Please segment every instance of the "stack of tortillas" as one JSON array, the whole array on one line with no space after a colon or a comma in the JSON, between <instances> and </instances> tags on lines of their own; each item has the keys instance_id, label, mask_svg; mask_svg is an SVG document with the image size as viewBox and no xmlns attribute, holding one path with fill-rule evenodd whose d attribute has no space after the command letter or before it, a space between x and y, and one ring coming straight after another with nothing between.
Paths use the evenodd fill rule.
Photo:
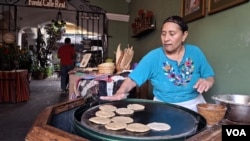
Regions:
<instances>
[{"instance_id":1,"label":"stack of tortillas","mask_svg":"<svg viewBox=\"0 0 250 141\"><path fill-rule=\"evenodd\" d=\"M166 131L171 129L170 125L165 123L157 122L154 122L147 124L148 127L153 130L158 131Z\"/></svg>"},{"instance_id":2,"label":"stack of tortillas","mask_svg":"<svg viewBox=\"0 0 250 141\"><path fill-rule=\"evenodd\" d=\"M170 125L166 123L157 122L153 122L146 124L136 122L135 123L133 117L129 117L135 113L133 112L141 111L145 109L145 106L140 104L129 104L125 107L122 107L118 108L115 106L107 104L105 104L99 106L99 110L96 112L94 117L89 118L89 122L90 121L96 124L104 125L105 128L109 130L113 130L115 131L124 129L131 132L143 133L151 130L158 131L166 131L171 129Z\"/></svg>"},{"instance_id":3,"label":"stack of tortillas","mask_svg":"<svg viewBox=\"0 0 250 141\"><path fill-rule=\"evenodd\" d=\"M135 111L139 111L144 110L145 106L140 104L129 104L127 107L127 108Z\"/></svg>"},{"instance_id":4,"label":"stack of tortillas","mask_svg":"<svg viewBox=\"0 0 250 141\"><path fill-rule=\"evenodd\" d=\"M100 110L96 112L95 115L99 117L103 117L108 118L115 116L115 113L111 111Z\"/></svg>"},{"instance_id":5,"label":"stack of tortillas","mask_svg":"<svg viewBox=\"0 0 250 141\"><path fill-rule=\"evenodd\" d=\"M111 105L106 104L104 105L99 106L100 111L101 110L114 112L112 111L114 111L118 108L112 105Z\"/></svg>"},{"instance_id":6,"label":"stack of tortillas","mask_svg":"<svg viewBox=\"0 0 250 141\"><path fill-rule=\"evenodd\" d=\"M88 120L90 121L97 124L103 124L104 125L109 123L112 121L108 118L104 117L93 116L95 117L92 117Z\"/></svg>"},{"instance_id":7,"label":"stack of tortillas","mask_svg":"<svg viewBox=\"0 0 250 141\"><path fill-rule=\"evenodd\" d=\"M115 106L109 105L102 105L99 107L99 111L96 112L94 117L92 117L88 120L90 121L97 124L101 124L103 125L107 124L111 122L110 117L116 116L115 115L114 111L117 109Z\"/></svg>"},{"instance_id":8,"label":"stack of tortillas","mask_svg":"<svg viewBox=\"0 0 250 141\"><path fill-rule=\"evenodd\" d=\"M150 128L148 126L141 123L133 123L129 124L126 128L126 130L133 132L146 132L150 130Z\"/></svg>"},{"instance_id":9,"label":"stack of tortillas","mask_svg":"<svg viewBox=\"0 0 250 141\"><path fill-rule=\"evenodd\" d=\"M107 129L112 130L119 130L124 129L128 126L127 125L126 123L112 122L105 125L106 130Z\"/></svg>"},{"instance_id":10,"label":"stack of tortillas","mask_svg":"<svg viewBox=\"0 0 250 141\"><path fill-rule=\"evenodd\" d=\"M117 108L115 112L119 115L132 115L134 112L135 111L127 108L118 108L118 110Z\"/></svg>"},{"instance_id":11,"label":"stack of tortillas","mask_svg":"<svg viewBox=\"0 0 250 141\"><path fill-rule=\"evenodd\" d=\"M114 116L116 117L112 117L111 120L113 122L124 123L129 124L127 123L132 123L134 121L131 117L125 116Z\"/></svg>"}]
</instances>

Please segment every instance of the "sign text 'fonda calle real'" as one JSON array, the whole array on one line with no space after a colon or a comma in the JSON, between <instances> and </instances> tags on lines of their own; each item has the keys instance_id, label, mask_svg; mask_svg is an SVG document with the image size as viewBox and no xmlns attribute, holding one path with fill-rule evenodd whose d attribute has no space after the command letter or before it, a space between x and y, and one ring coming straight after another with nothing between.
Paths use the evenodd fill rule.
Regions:
<instances>
[{"instance_id":1,"label":"sign text 'fonda calle real'","mask_svg":"<svg viewBox=\"0 0 250 141\"><path fill-rule=\"evenodd\" d=\"M28 3L29 6L34 6L47 7L62 8L66 8L66 0L29 0Z\"/></svg>"}]
</instances>

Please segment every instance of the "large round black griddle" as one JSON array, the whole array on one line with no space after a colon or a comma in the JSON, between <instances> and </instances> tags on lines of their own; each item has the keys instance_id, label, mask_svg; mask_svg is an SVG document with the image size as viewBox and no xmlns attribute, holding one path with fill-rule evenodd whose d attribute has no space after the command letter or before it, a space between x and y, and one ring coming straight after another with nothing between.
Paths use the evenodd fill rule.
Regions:
<instances>
[{"instance_id":1,"label":"large round black griddle","mask_svg":"<svg viewBox=\"0 0 250 141\"><path fill-rule=\"evenodd\" d=\"M115 106L119 108L125 107L129 104L135 103L144 105L145 107L144 111L139 111L130 116L134 119L134 123L135 122L146 124L153 122L161 122L169 124L171 127L171 129L167 131L157 131L151 130L145 133L136 133L124 130L116 131L107 130L103 125L99 125L91 122L88 119L94 116L99 109L99 105L95 105L92 107L87 109L83 107L77 110L75 114L76 118L76 122L77 126L75 128L75 132L78 134L89 137L90 139L101 140L162 140L185 139L195 134L201 130L206 127L206 120L202 116L197 113L185 108L180 106L147 100L135 99L126 99L128 100L114 102L102 103L103 104L110 104Z\"/></svg>"}]
</instances>

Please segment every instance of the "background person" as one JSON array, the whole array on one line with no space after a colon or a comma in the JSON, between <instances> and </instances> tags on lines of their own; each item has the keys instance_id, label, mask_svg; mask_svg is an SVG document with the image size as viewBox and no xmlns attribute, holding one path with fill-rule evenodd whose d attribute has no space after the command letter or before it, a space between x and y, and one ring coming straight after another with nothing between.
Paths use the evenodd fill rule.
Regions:
<instances>
[{"instance_id":1,"label":"background person","mask_svg":"<svg viewBox=\"0 0 250 141\"><path fill-rule=\"evenodd\" d=\"M194 45L184 43L188 36L188 26L181 17L177 16L172 16L163 21L162 25L161 38L162 46L152 50L143 57L135 69L130 73L128 77L123 83L116 93L112 96L102 96L101 99L114 101L115 100L121 100L126 98L129 91L136 86L141 86L145 81L150 80L153 87L154 100L179 105L190 109L197 112L196 104L200 103L204 103L206 102L202 95L203 92L207 92L214 84L214 72L212 68L200 48Z\"/></svg>"},{"instance_id":2,"label":"background person","mask_svg":"<svg viewBox=\"0 0 250 141\"><path fill-rule=\"evenodd\" d=\"M61 89L64 94L67 90L67 86L69 82L69 76L68 72L73 69L74 69L74 63L75 55L76 53L74 48L71 44L71 39L69 38L65 38L65 44L61 46L58 50L58 58L60 58L60 66L61 82Z\"/></svg>"}]
</instances>

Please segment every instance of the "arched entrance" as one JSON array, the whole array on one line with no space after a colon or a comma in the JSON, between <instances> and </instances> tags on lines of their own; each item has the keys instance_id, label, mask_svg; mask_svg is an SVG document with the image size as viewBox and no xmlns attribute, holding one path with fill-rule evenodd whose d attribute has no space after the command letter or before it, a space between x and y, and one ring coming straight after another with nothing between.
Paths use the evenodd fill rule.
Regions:
<instances>
[{"instance_id":1,"label":"arched entrance","mask_svg":"<svg viewBox=\"0 0 250 141\"><path fill-rule=\"evenodd\" d=\"M12 0L12 1L0 3L0 45L3 44L3 35L7 32L11 32L15 33L17 39L15 44L21 47L38 46L36 41L38 37L37 29L42 28L47 24L56 19L59 11L60 11L63 20L67 23L65 26L66 32L64 33L61 41L66 37L70 37L76 46L78 51L82 52L83 50L87 50L88 52L92 52L92 49L101 49L102 55L101 55L98 63L101 63L106 58L107 54L108 39L107 36L107 21L106 16L104 10L98 7L90 5L85 1L72 1L64 0L66 8L57 7L35 6L28 5L28 1L29 2L33 0ZM55 0L51 1L55 3Z\"/></svg>"}]
</instances>

